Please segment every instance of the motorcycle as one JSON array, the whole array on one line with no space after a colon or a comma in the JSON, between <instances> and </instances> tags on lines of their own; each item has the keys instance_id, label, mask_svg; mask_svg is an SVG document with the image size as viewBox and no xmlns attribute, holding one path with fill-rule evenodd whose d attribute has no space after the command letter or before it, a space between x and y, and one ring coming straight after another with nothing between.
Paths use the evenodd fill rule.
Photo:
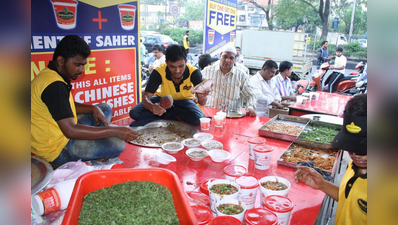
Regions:
<instances>
[{"instance_id":1,"label":"motorcycle","mask_svg":"<svg viewBox=\"0 0 398 225\"><path fill-rule=\"evenodd\" d=\"M350 89L349 92L349 94L353 95L366 94L367 92L367 77L363 77L367 75L364 74L365 65L363 62L359 62L356 66L355 68L357 71L358 72L353 72L350 74L358 75L358 77L352 79L356 81L355 87Z\"/></svg>"},{"instance_id":2,"label":"motorcycle","mask_svg":"<svg viewBox=\"0 0 398 225\"><path fill-rule=\"evenodd\" d=\"M143 62L141 64L141 87L144 88L145 88L149 80L150 72L149 74L149 69L146 67L145 66Z\"/></svg>"},{"instance_id":3,"label":"motorcycle","mask_svg":"<svg viewBox=\"0 0 398 225\"><path fill-rule=\"evenodd\" d=\"M310 83L310 91L316 91L318 90L327 91L327 88L322 85L324 81L326 73L329 71L330 64L327 61L320 66L320 69L315 72L312 76L312 80ZM333 93L345 94L349 95L350 89L355 87L356 81L351 79L359 76L356 75L351 73L350 75L344 75L344 78L341 79L338 84L336 89Z\"/></svg>"}]
</instances>

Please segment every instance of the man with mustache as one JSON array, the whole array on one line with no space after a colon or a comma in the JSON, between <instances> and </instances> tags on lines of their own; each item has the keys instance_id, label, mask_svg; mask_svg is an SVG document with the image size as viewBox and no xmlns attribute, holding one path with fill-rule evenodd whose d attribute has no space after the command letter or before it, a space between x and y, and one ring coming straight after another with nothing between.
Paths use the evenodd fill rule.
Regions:
<instances>
[{"instance_id":1,"label":"man with mustache","mask_svg":"<svg viewBox=\"0 0 398 225\"><path fill-rule=\"evenodd\" d=\"M84 71L84 67L91 52L90 48L82 38L76 35L67 35L58 44L54 52L52 61L49 62L48 66L37 75L31 83L31 152L38 156L42 157L57 167L69 161L76 161L80 159L84 161L96 159L105 159L119 156L124 150L127 143L137 138L137 132L128 127L109 126L112 116L112 110L110 106L105 103L95 105L87 105L75 102L71 93L72 86L70 80L76 80Z\"/></svg>"},{"instance_id":2,"label":"man with mustache","mask_svg":"<svg viewBox=\"0 0 398 225\"><path fill-rule=\"evenodd\" d=\"M152 72L142 98L142 102L136 105L130 112L130 117L135 120L130 126L142 126L153 121L163 119L171 119L173 120L180 119L192 125L196 126L200 125L200 118L205 117L202 111L199 107L193 100L194 95L191 93L194 86L202 82L202 75L199 69L191 65L187 64L187 54L184 47L180 45L172 45L167 48L166 53L166 62L155 68ZM171 95L173 102L173 107L166 109L160 105L160 99L167 95ZM206 104L208 92L196 94L199 104L202 105Z\"/></svg>"},{"instance_id":3,"label":"man with mustache","mask_svg":"<svg viewBox=\"0 0 398 225\"><path fill-rule=\"evenodd\" d=\"M345 108L343 127L333 140L332 147L347 151L352 160L348 166L345 174L339 186L324 180L322 176L312 168L301 166L297 166L297 170L295 173L295 178L297 182L303 182L311 187L322 191L338 202L335 220L335 224L352 225L367 224L367 95L358 95L349 100Z\"/></svg>"}]
</instances>

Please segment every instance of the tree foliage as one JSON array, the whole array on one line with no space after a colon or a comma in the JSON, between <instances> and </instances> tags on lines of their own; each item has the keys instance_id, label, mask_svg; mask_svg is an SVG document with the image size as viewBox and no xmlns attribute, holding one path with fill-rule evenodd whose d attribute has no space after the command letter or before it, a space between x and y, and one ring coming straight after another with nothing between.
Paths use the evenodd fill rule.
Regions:
<instances>
[{"instance_id":1,"label":"tree foliage","mask_svg":"<svg viewBox=\"0 0 398 225\"><path fill-rule=\"evenodd\" d=\"M349 32L351 21L353 6L353 1L343 0L338 1L334 0L335 2L333 9L332 9L339 18L340 20L338 31L345 34L345 35L349 35ZM364 10L362 6L366 6L368 1L364 0L360 1L361 0L357 0L357 2L354 19L353 34L364 34L367 30L367 11Z\"/></svg>"},{"instance_id":2,"label":"tree foliage","mask_svg":"<svg viewBox=\"0 0 398 225\"><path fill-rule=\"evenodd\" d=\"M268 24L268 28L269 30L273 30L274 26L273 21L274 15L271 13L273 8L274 8L274 5L273 5L271 0L268 0L268 5L265 7L259 4L258 4L256 0L243 0L243 2L247 2L252 4L263 11L264 11L265 15L265 18Z\"/></svg>"},{"instance_id":3,"label":"tree foliage","mask_svg":"<svg viewBox=\"0 0 398 225\"><path fill-rule=\"evenodd\" d=\"M195 1L191 0L185 2L185 13L179 17L175 20L179 27L188 27L188 22L191 21L204 21L205 9L205 1Z\"/></svg>"},{"instance_id":4,"label":"tree foliage","mask_svg":"<svg viewBox=\"0 0 398 225\"><path fill-rule=\"evenodd\" d=\"M322 24L322 31L320 39L326 39L326 38L328 34L329 23L330 5L330 0L298 0L306 4L312 8L319 16L321 20Z\"/></svg>"},{"instance_id":5,"label":"tree foliage","mask_svg":"<svg viewBox=\"0 0 398 225\"><path fill-rule=\"evenodd\" d=\"M319 16L315 13L313 9L308 7L308 5L298 0L279 0L276 9L276 25L281 27L286 30L292 27L302 27L304 31L310 33L314 33L316 26L321 25L321 21Z\"/></svg>"}]
</instances>

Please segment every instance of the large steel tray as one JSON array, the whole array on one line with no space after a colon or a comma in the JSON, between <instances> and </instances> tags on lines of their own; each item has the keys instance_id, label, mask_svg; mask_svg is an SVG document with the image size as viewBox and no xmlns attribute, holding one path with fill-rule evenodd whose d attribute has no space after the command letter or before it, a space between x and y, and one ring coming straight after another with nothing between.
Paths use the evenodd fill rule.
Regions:
<instances>
[{"instance_id":1,"label":"large steel tray","mask_svg":"<svg viewBox=\"0 0 398 225\"><path fill-rule=\"evenodd\" d=\"M335 135L342 129L342 125L339 125L320 121L312 120L311 120L300 134L295 142L299 144L311 147L315 147L325 149L334 149L331 144ZM318 136L324 136L329 135L331 139L329 142L314 141L306 139L303 137L306 132L316 132ZM312 130L312 128L317 126L329 128L329 132L321 133L320 130Z\"/></svg>"},{"instance_id":2,"label":"large steel tray","mask_svg":"<svg viewBox=\"0 0 398 225\"><path fill-rule=\"evenodd\" d=\"M198 129L191 125L183 122L168 120L159 120L146 124L145 126L131 127L138 132L138 138L130 143L141 146L148 147L161 147L161 145L167 142L180 142L187 138L192 138L195 133L198 133Z\"/></svg>"},{"instance_id":3,"label":"large steel tray","mask_svg":"<svg viewBox=\"0 0 398 225\"><path fill-rule=\"evenodd\" d=\"M291 143L288 148L280 157L277 161L277 164L289 167L295 168L297 167L297 163L290 162L285 160L284 158L290 154L294 148L293 147L293 146L297 146L301 147L305 149L310 149L315 150L315 153L311 154L314 155L312 156L319 155L326 160L323 161L325 161L334 153L335 157L332 163L333 163L333 167L330 169L326 169L317 167L318 164L315 161L315 167L316 167L322 170L325 174L333 177L336 171L338 159L341 157L342 151L337 149L329 149L315 148L303 145L301 145L297 143ZM308 161L313 161L315 160L308 158L310 159L304 160L296 160L301 162ZM319 154L319 151L325 151L327 152L323 154Z\"/></svg>"},{"instance_id":4,"label":"large steel tray","mask_svg":"<svg viewBox=\"0 0 398 225\"><path fill-rule=\"evenodd\" d=\"M53 169L49 163L43 159L32 156L31 159L31 194L32 196L38 193L39 192L49 183L53 176Z\"/></svg>"},{"instance_id":5,"label":"large steel tray","mask_svg":"<svg viewBox=\"0 0 398 225\"><path fill-rule=\"evenodd\" d=\"M266 127L272 124L272 123L279 122L286 124L294 124L299 126L303 128L307 125L310 120L309 118L305 118L294 116L278 114L269 121L259 129L259 135L262 136L274 138L289 141L295 141L299 135L293 135L276 132L269 131L265 130L265 126Z\"/></svg>"}]
</instances>

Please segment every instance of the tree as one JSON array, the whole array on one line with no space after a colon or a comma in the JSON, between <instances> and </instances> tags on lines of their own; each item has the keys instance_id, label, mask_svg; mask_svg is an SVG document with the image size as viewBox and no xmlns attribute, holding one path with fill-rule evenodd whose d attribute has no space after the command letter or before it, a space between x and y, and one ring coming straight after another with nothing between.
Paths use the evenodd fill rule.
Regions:
<instances>
[{"instance_id":1,"label":"tree","mask_svg":"<svg viewBox=\"0 0 398 225\"><path fill-rule=\"evenodd\" d=\"M341 0L338 2L334 1L334 6L332 9L337 16L339 17L340 21L339 28L339 32L346 34L344 35L349 35L349 30L351 21L352 13L353 8L352 1L345 0ZM354 21L353 34L362 34L366 32L367 30L367 12L361 7L367 5L367 1L365 0L361 1L357 0L357 4L355 14Z\"/></svg>"},{"instance_id":2,"label":"tree","mask_svg":"<svg viewBox=\"0 0 398 225\"><path fill-rule=\"evenodd\" d=\"M329 21L328 19L330 11L330 0L298 0L302 2L303 2L311 7L319 16L321 20L322 26L322 31L320 39L326 39L327 35L328 35Z\"/></svg>"},{"instance_id":3,"label":"tree","mask_svg":"<svg viewBox=\"0 0 398 225\"><path fill-rule=\"evenodd\" d=\"M272 2L272 0L268 0L268 4L266 8L264 6L260 5L254 0L243 0L243 2L247 2L252 4L258 8L265 12L266 20L268 24L268 28L269 30L273 30L274 26L272 20L273 22L273 17L272 12L270 17L270 13L273 7Z\"/></svg>"},{"instance_id":4,"label":"tree","mask_svg":"<svg viewBox=\"0 0 398 225\"><path fill-rule=\"evenodd\" d=\"M321 21L318 15L310 8L304 3L300 1L296 0L279 0L276 9L276 25L281 27L286 30L292 27L303 27L304 32L308 32L311 33L315 32L315 27L321 25Z\"/></svg>"},{"instance_id":5,"label":"tree","mask_svg":"<svg viewBox=\"0 0 398 225\"><path fill-rule=\"evenodd\" d=\"M180 27L185 26L187 27L189 21L203 21L204 19L205 5L204 1L191 1L193 0L185 2L185 13L176 19L176 23L178 23Z\"/></svg>"}]
</instances>

